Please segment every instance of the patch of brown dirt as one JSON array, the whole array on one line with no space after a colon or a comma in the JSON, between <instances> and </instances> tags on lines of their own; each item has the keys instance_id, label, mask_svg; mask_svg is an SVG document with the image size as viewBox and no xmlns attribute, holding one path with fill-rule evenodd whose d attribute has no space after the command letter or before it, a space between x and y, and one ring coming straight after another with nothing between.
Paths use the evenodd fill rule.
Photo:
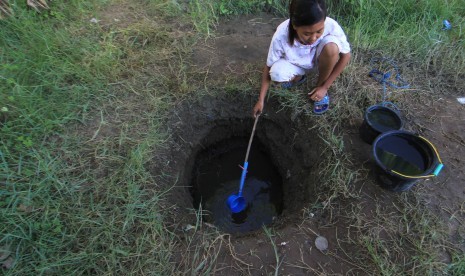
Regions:
<instances>
[{"instance_id":1,"label":"patch of brown dirt","mask_svg":"<svg viewBox=\"0 0 465 276\"><path fill-rule=\"evenodd\" d=\"M244 67L251 65L255 67L260 66L256 69L261 71L265 63L269 45L272 36L276 28L282 19L278 18L274 18L267 14L263 14L259 16L246 16L236 17L220 24L217 30L217 35L211 40L199 45L194 50L193 63L198 69L203 69L208 72L208 77L213 80L226 79L231 75L238 76L245 72ZM243 76L247 78L252 76Z\"/></svg>"}]
</instances>

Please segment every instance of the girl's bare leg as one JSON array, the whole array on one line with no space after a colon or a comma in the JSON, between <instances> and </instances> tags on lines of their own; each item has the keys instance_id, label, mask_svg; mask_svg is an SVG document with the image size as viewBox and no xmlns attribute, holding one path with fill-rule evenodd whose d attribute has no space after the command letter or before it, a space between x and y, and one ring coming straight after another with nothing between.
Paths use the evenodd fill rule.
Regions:
<instances>
[{"instance_id":1,"label":"girl's bare leg","mask_svg":"<svg viewBox=\"0 0 465 276\"><path fill-rule=\"evenodd\" d=\"M318 62L318 68L319 72L317 86L320 86L326 81L333 70L335 66L339 59L339 49L336 43L329 43L324 46L324 47L321 53L320 54Z\"/></svg>"}]
</instances>

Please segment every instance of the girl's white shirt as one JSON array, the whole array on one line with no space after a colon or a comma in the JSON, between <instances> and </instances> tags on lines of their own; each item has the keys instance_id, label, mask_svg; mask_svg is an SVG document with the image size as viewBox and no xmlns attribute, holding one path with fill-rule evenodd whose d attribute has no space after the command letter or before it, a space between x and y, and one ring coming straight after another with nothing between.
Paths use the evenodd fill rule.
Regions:
<instances>
[{"instance_id":1,"label":"girl's white shirt","mask_svg":"<svg viewBox=\"0 0 465 276\"><path fill-rule=\"evenodd\" d=\"M301 44L299 41L295 39L293 45L288 44L288 29L290 20L288 19L281 23L274 34L271 41L267 59L267 66L271 67L277 60L284 59L295 65L307 70L312 69L315 63L314 59L318 44L326 37L330 36L334 37L336 44L338 44L340 53L349 53L351 49L346 36L341 26L333 19L329 17L326 17L324 27L324 31L322 35L315 43L308 45Z\"/></svg>"}]
</instances>

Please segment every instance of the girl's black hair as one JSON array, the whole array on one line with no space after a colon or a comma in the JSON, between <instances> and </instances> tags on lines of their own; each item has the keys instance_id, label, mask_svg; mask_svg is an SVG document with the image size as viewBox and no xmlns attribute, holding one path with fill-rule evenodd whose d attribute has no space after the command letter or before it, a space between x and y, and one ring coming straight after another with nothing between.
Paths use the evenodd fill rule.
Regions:
<instances>
[{"instance_id":1,"label":"girl's black hair","mask_svg":"<svg viewBox=\"0 0 465 276\"><path fill-rule=\"evenodd\" d=\"M290 19L289 26L289 43L292 45L297 35L296 31L294 30L293 26L299 27L300 26L307 26L315 24L325 19L327 15L327 10L326 5L324 0L291 0L289 8L289 15Z\"/></svg>"}]
</instances>

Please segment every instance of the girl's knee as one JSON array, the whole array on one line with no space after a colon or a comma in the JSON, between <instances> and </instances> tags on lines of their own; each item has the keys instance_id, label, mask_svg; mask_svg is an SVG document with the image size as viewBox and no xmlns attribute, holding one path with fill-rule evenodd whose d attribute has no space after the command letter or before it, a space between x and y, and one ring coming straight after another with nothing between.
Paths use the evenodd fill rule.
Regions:
<instances>
[{"instance_id":1,"label":"girl's knee","mask_svg":"<svg viewBox=\"0 0 465 276\"><path fill-rule=\"evenodd\" d=\"M328 43L324 46L322 51L320 55L320 60L321 58L321 57L332 58L339 57L339 47L336 43L332 42L331 42L329 43Z\"/></svg>"},{"instance_id":2,"label":"girl's knee","mask_svg":"<svg viewBox=\"0 0 465 276\"><path fill-rule=\"evenodd\" d=\"M318 62L320 69L321 67L322 66L334 66L334 65L339 59L339 48L337 44L332 42L325 44L318 58Z\"/></svg>"}]
</instances>

